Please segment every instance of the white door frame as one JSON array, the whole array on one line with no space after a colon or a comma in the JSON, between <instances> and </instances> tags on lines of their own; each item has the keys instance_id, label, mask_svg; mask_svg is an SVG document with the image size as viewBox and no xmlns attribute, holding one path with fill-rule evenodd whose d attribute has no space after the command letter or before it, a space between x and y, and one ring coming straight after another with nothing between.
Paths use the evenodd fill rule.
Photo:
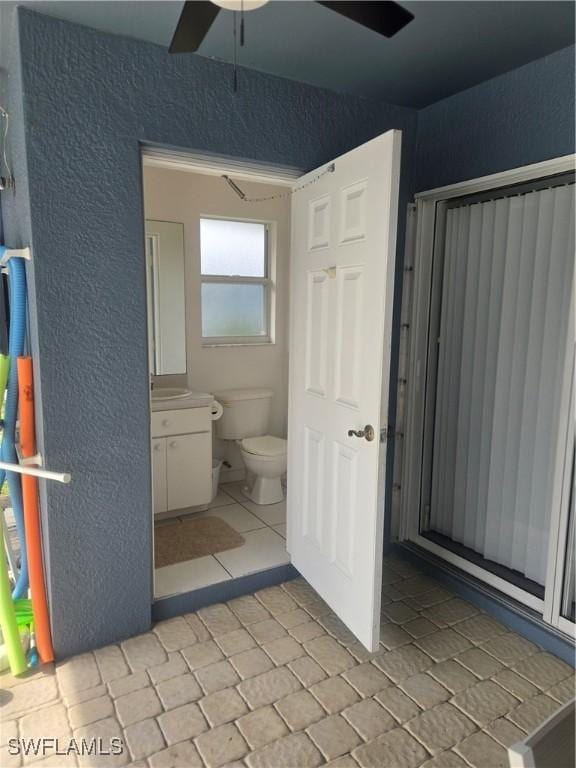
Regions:
<instances>
[{"instance_id":1,"label":"white door frame","mask_svg":"<svg viewBox=\"0 0 576 768\"><path fill-rule=\"evenodd\" d=\"M291 189L306 172L291 166L272 165L240 160L227 156L212 155L208 153L179 151L143 144L141 148L141 161L143 166L156 167L213 176L229 175L236 180L273 184ZM382 405L381 421L385 423L387 416L391 344L388 339L384 349L381 401ZM378 477L378 504L381 508L384 504L385 486L385 460L380 460ZM386 313L388 326L390 325L393 307L394 280L389 278L387 282ZM395 244L398 217L396 209L392 218L392 224L388 239ZM394 169L394 179L398 182L400 169L399 164ZM394 266L396 249L394 244L391 266ZM383 450L380 457L385 457L387 451ZM399 141L400 131L395 140ZM289 539L286 547L290 550ZM291 354L289 345L288 356Z\"/></svg>"},{"instance_id":2,"label":"white door frame","mask_svg":"<svg viewBox=\"0 0 576 768\"><path fill-rule=\"evenodd\" d=\"M565 545L568 511L569 472L566 468L568 461L559 461L560 469L555 486L558 490L552 515L547 577L544 600L535 596L421 536L420 531L421 492L424 461L422 457L425 435L426 376L429 351L429 324L434 299L431 295L433 261L436 241L443 236L437 225L437 212L444 201L501 187L505 187L575 170L576 153L565 156L422 192L416 195L417 221L411 325L411 338L406 399L406 418L402 480L400 540L409 540L484 582L517 601L543 614L544 619L565 632L573 633L573 624L559 616L560 602L558 591L561 586L564 570L564 554L559 553ZM568 381L562 401L561 424L567 424L566 434L559 435L558 451L566 451L571 433L573 441L573 414Z\"/></svg>"},{"instance_id":3,"label":"white door frame","mask_svg":"<svg viewBox=\"0 0 576 768\"><path fill-rule=\"evenodd\" d=\"M565 571L567 567L574 569L574 562L567 563L567 548L569 532L569 509L571 497L572 466L575 436L574 431L575 408L574 403L575 390L574 345L571 346L572 359L567 372L563 395L563 411L560 422L567 410L566 432L559 435L557 449L556 473L554 486L555 492L555 502L552 509L551 524L546 581L546 596L543 616L544 620L572 637L576 637L575 623L562 616L562 600L565 581ZM572 302L572 313L574 302L574 292Z\"/></svg>"},{"instance_id":4,"label":"white door frame","mask_svg":"<svg viewBox=\"0 0 576 768\"><path fill-rule=\"evenodd\" d=\"M235 179L284 186L289 190L300 176L304 175L304 171L293 167L238 160L232 157L202 152L180 151L141 143L140 150L141 167L156 167L212 176L232 175ZM151 421L149 417L150 475L150 483L152 504L150 511L153 522L154 517L154 492ZM151 571L153 600L162 599L155 596L154 578L155 568L154 537L152 536L150 551L152 566ZM148 379L152 374L152 359L149 346L148 365ZM149 414L152 413L151 393L149 398ZM148 284L149 276L148 270L145 276ZM152 331L148 327L148 338ZM147 256L145 247L145 262Z\"/></svg>"},{"instance_id":5,"label":"white door frame","mask_svg":"<svg viewBox=\"0 0 576 768\"><path fill-rule=\"evenodd\" d=\"M243 161L232 157L200 152L190 152L173 150L144 144L141 148L142 164L147 167L156 167L200 174L215 176L230 175L236 179L285 186L289 189L298 178L306 173L302 170L291 166L267 164L254 161Z\"/></svg>"}]
</instances>

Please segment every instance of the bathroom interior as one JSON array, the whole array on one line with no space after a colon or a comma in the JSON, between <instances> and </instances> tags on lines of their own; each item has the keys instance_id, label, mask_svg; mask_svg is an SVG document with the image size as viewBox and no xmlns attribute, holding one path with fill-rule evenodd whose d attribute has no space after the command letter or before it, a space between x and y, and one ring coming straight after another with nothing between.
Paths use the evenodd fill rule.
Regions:
<instances>
[{"instance_id":1,"label":"bathroom interior","mask_svg":"<svg viewBox=\"0 0 576 768\"><path fill-rule=\"evenodd\" d=\"M289 563L286 547L286 440L288 397L288 308L290 213L290 194L286 179L273 183L254 180L235 169L234 178L241 187L241 194L227 183L218 167L205 167L190 160L149 154L143 157L143 173L151 406L152 473L154 517L154 594L156 599L177 595Z\"/></svg>"}]
</instances>

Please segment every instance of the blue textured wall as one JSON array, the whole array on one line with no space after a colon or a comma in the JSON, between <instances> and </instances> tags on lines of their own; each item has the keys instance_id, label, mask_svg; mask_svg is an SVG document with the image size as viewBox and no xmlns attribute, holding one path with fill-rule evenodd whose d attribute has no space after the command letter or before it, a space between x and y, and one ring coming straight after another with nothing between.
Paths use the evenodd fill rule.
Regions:
<instances>
[{"instance_id":1,"label":"blue textured wall","mask_svg":"<svg viewBox=\"0 0 576 768\"><path fill-rule=\"evenodd\" d=\"M441 101L419 111L415 189L420 191L568 154L574 152L575 48L571 46Z\"/></svg>"},{"instance_id":2,"label":"blue textured wall","mask_svg":"<svg viewBox=\"0 0 576 768\"><path fill-rule=\"evenodd\" d=\"M37 298L36 356L40 362L44 408L42 444L48 466L72 472L71 486L47 485L45 538L50 565L49 586L56 653L61 657L148 629L151 614L151 510L143 216L139 141L153 142L311 169L390 128L404 129L403 154L407 162L414 156L416 116L411 110L340 95L255 72L240 71L238 94L232 92L231 67L194 56L174 57L157 46L100 33L20 9L19 14L26 162L17 165L21 183L28 184L34 255L33 282ZM30 239L30 230L21 228L15 205L4 210L7 237ZM411 189L409 162L403 164L402 209Z\"/></svg>"},{"instance_id":3,"label":"blue textured wall","mask_svg":"<svg viewBox=\"0 0 576 768\"><path fill-rule=\"evenodd\" d=\"M3 83L12 117L10 150L18 183L16 193L2 193L5 236L12 246L32 243L35 261L28 272L32 299L32 345L44 409L41 415L40 444L50 468L71 470L74 480L69 488L52 484L41 487L55 646L60 657L146 630L151 620L151 513L142 199L139 142L146 141L310 169L392 127L404 129L400 219L399 257L402 253L405 204L411 192L573 152L573 49L560 52L425 109L418 116L417 182L413 183L417 116L410 110L336 94L254 72L240 71L240 91L232 94L230 66L195 57L171 57L162 48L93 31L21 10L19 34L5 12L0 37L10 41L0 52L0 66L10 74ZM401 287L401 270L397 270L396 297Z\"/></svg>"}]
</instances>

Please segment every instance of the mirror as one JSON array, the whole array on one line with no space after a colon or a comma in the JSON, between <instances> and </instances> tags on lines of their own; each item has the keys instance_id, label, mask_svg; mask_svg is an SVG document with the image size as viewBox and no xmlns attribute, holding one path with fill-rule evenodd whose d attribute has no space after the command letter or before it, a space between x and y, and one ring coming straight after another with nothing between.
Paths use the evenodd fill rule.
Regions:
<instances>
[{"instance_id":1,"label":"mirror","mask_svg":"<svg viewBox=\"0 0 576 768\"><path fill-rule=\"evenodd\" d=\"M146 220L145 228L147 276L147 286L150 368L152 375L186 374L185 288L184 277L184 227L182 223Z\"/></svg>"}]
</instances>

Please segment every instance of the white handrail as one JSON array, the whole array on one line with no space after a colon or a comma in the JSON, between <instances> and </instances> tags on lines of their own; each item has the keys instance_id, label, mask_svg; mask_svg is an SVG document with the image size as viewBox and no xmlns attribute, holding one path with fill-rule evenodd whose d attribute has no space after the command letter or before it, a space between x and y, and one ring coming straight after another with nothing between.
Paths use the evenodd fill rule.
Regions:
<instances>
[{"instance_id":1,"label":"white handrail","mask_svg":"<svg viewBox=\"0 0 576 768\"><path fill-rule=\"evenodd\" d=\"M34 467L0 461L0 470L4 470L40 478L52 480L66 484L71 483L71 475L68 473L61 473Z\"/></svg>"},{"instance_id":2,"label":"white handrail","mask_svg":"<svg viewBox=\"0 0 576 768\"><path fill-rule=\"evenodd\" d=\"M6 248L2 257L0 260L0 265L3 266L12 258L22 258L26 260L32 260L31 252L29 247L19 249L12 249Z\"/></svg>"}]
</instances>

